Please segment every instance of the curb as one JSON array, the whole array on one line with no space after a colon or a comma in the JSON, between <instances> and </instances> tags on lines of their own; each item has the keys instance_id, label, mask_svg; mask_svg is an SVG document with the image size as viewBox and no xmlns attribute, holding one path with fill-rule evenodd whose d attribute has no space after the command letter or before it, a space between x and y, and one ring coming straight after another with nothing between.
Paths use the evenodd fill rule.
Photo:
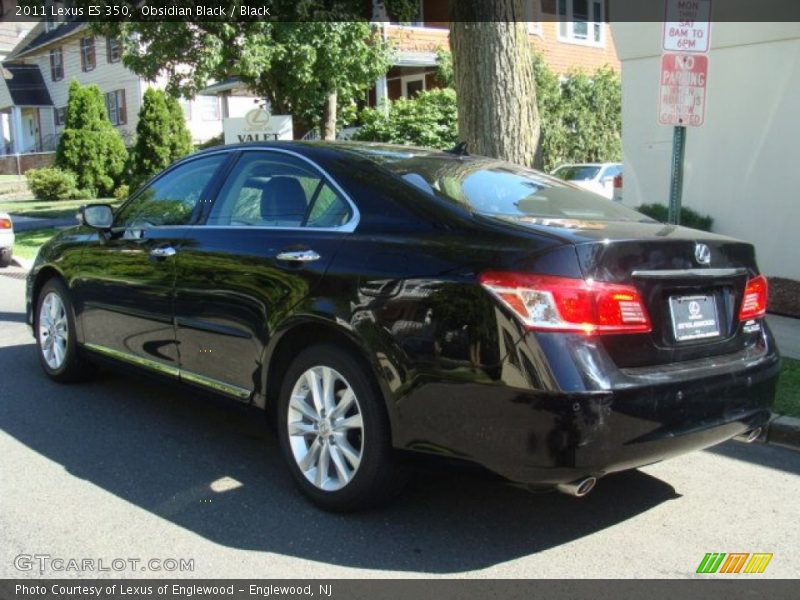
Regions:
<instances>
[{"instance_id":1,"label":"curb","mask_svg":"<svg viewBox=\"0 0 800 600\"><path fill-rule=\"evenodd\" d=\"M767 432L767 436L766 443L783 447L798 451L800 451L800 418L784 416L779 416L770 423Z\"/></svg>"}]
</instances>

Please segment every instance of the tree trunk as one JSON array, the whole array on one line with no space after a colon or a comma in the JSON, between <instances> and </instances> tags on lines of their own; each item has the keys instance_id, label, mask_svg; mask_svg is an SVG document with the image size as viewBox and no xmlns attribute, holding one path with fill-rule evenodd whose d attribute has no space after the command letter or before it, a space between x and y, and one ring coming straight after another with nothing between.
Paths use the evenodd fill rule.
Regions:
<instances>
[{"instance_id":1,"label":"tree trunk","mask_svg":"<svg viewBox=\"0 0 800 600\"><path fill-rule=\"evenodd\" d=\"M323 140L336 140L336 134L337 100L337 92L334 91L328 94L323 110L323 116L321 126L321 135Z\"/></svg>"},{"instance_id":2,"label":"tree trunk","mask_svg":"<svg viewBox=\"0 0 800 600\"><path fill-rule=\"evenodd\" d=\"M459 139L466 142L469 153L490 156L528 166L536 165L540 130L531 52L521 0L450 0L450 42L457 96Z\"/></svg>"}]
</instances>

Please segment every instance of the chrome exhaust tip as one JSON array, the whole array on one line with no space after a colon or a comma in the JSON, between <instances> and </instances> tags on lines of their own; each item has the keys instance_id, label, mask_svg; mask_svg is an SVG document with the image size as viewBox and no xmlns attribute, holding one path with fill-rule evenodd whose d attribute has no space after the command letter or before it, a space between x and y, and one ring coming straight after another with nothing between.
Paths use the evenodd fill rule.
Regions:
<instances>
[{"instance_id":1,"label":"chrome exhaust tip","mask_svg":"<svg viewBox=\"0 0 800 600\"><path fill-rule=\"evenodd\" d=\"M581 497L585 496L593 490L597 482L596 478L592 476L572 482L559 484L555 487L559 492L576 497Z\"/></svg>"},{"instance_id":2,"label":"chrome exhaust tip","mask_svg":"<svg viewBox=\"0 0 800 600\"><path fill-rule=\"evenodd\" d=\"M763 427L757 427L740 435L735 438L746 443L752 443L758 440L761 436L763 432Z\"/></svg>"}]
</instances>

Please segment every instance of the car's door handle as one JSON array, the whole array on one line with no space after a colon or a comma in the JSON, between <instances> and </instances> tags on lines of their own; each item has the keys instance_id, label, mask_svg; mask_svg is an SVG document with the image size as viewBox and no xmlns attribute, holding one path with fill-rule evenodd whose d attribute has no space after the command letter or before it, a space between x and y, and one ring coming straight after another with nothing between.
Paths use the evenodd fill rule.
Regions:
<instances>
[{"instance_id":1,"label":"car's door handle","mask_svg":"<svg viewBox=\"0 0 800 600\"><path fill-rule=\"evenodd\" d=\"M172 246L154 247L150 252L150 256L156 258L168 258L173 256L176 254L176 250Z\"/></svg>"},{"instance_id":2,"label":"car's door handle","mask_svg":"<svg viewBox=\"0 0 800 600\"><path fill-rule=\"evenodd\" d=\"M276 257L278 260L289 261L310 262L315 261L321 258L319 254L312 250L306 249L307 250L287 251L280 252Z\"/></svg>"}]
</instances>

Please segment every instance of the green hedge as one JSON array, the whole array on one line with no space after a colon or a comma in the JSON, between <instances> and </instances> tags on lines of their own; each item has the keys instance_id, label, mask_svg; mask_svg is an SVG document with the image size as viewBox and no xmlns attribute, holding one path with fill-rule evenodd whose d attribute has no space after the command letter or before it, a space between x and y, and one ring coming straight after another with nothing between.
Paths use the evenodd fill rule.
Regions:
<instances>
[{"instance_id":1,"label":"green hedge","mask_svg":"<svg viewBox=\"0 0 800 600\"><path fill-rule=\"evenodd\" d=\"M29 169L25 174L29 189L37 200L50 201L73 199L79 199L87 195L78 191L77 179L74 173L56 168Z\"/></svg>"},{"instance_id":2,"label":"green hedge","mask_svg":"<svg viewBox=\"0 0 800 600\"><path fill-rule=\"evenodd\" d=\"M711 231L713 223L713 217L706 215L702 215L695 211L687 207L681 207L680 224L684 226L705 231ZM638 211L658 221L664 222L668 222L668 207L662 204L652 203L654 204L645 204L638 207Z\"/></svg>"},{"instance_id":3,"label":"green hedge","mask_svg":"<svg viewBox=\"0 0 800 600\"><path fill-rule=\"evenodd\" d=\"M444 149L454 146L457 141L457 113L455 92L451 89L443 88L422 92L412 99L401 98L391 103L387 112L380 109L365 109L360 116L362 127L352 138L356 140L416 145Z\"/></svg>"}]
</instances>

